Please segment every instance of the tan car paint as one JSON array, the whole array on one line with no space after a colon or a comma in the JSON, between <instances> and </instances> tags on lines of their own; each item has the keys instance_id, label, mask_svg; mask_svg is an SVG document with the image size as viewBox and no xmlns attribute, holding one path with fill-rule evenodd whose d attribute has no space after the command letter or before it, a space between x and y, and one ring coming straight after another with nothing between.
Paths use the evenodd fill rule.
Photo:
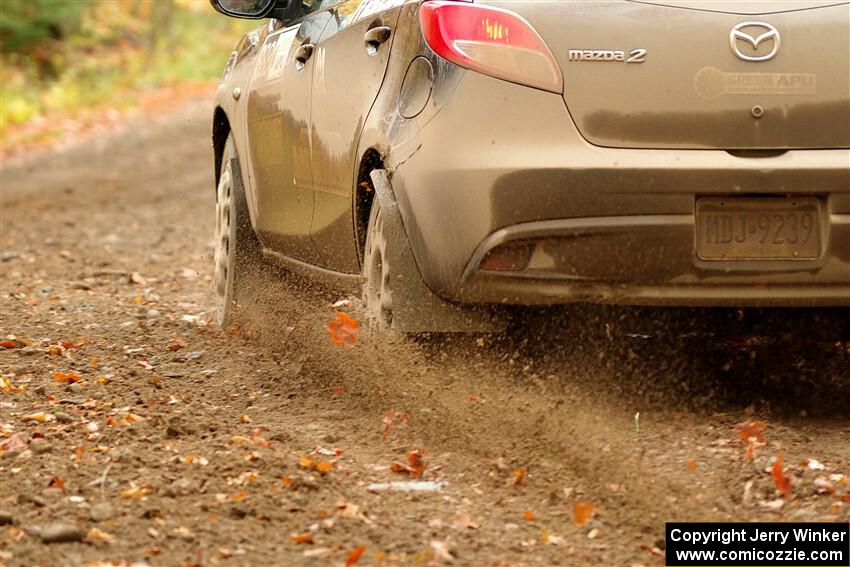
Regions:
<instances>
[{"instance_id":1,"label":"tan car paint","mask_svg":"<svg viewBox=\"0 0 850 567\"><path fill-rule=\"evenodd\" d=\"M765 15L724 13L672 8L655 3L591 0L564 2L493 1L487 4L508 8L525 16L544 37L563 70L566 106L582 134L594 144L612 147L714 149L803 149L850 148L850 3L804 2L680 2L675 5L728 7L744 4L766 11L833 4L829 7ZM757 62L742 60L730 46L730 33L736 25L752 21L775 27L777 36L762 40L757 51L744 39L736 39L734 45L745 56L767 56L777 46L775 58ZM646 51L642 63L569 59L570 50L621 50L627 55L638 48ZM768 29L750 25L742 30L760 36Z\"/></svg>"},{"instance_id":2,"label":"tan car paint","mask_svg":"<svg viewBox=\"0 0 850 567\"><path fill-rule=\"evenodd\" d=\"M693 10L709 3L668 1L672 8L648 2L551 2L503 1L489 3L522 12L538 28L561 63L567 89L563 96L499 80L450 65L426 48L418 29L417 0L403 6L385 73L373 105L351 106L355 129L338 129L332 119L320 127L311 121L312 156L324 155L322 163L350 158L350 185L345 186L344 167L334 173L313 162L313 173L320 169L315 195L331 195L340 203L314 212L311 230L319 242L320 259L310 259L295 247L286 252L286 208L257 213L281 217L260 234L272 257L325 281L356 282L358 269L350 254L363 237L364 165L386 169L407 240L396 244L407 247L426 286L444 299L463 302L535 304L579 301L719 305L850 305L850 152L847 148L847 67L846 30L830 26L830 19L841 23L849 3L791 2L796 7L821 7L794 13L829 32L828 53L811 52L817 41L800 35L809 54L794 54L798 28L791 14L780 14L779 27L789 25L780 53L766 64L730 60L729 32L736 23L761 17L751 12L757 4L772 12L783 2L722 2L737 7L733 14ZM790 195L814 196L821 205L822 248L818 259L722 262L701 260L694 254L696 199L738 195L772 198ZM693 79L701 69L712 66L727 74L761 68L779 74L817 74L817 94L724 94L710 100L695 93ZM423 92L402 87L405 73L414 57L425 57L433 69L430 98L421 113L407 120L399 114L401 92ZM606 43L626 36L647 46L647 63L568 62L568 48L625 49L629 46ZM480 269L481 260L492 250L530 237L539 246L527 270L496 273ZM685 47L665 46L658 34L674 24L709 29ZM230 78L218 92L239 139L247 138L238 103L222 100L237 84ZM328 117L353 104L328 92L326 97L313 98L312 115ZM342 78L323 76L324 89L341 89L366 73L352 62ZM600 36L575 45L576 34L555 33L559 27L596 28ZM811 120L811 128L788 122L789 108ZM544 16L571 9L576 21ZM284 188L293 178L283 171L276 180ZM762 105L766 114L758 120L752 113L753 105ZM258 146L273 138L262 135L252 143ZM648 62L668 56L663 68ZM700 45L718 59L700 56ZM280 161L280 157L263 149L261 155ZM616 113L603 121L600 112Z\"/></svg>"}]
</instances>

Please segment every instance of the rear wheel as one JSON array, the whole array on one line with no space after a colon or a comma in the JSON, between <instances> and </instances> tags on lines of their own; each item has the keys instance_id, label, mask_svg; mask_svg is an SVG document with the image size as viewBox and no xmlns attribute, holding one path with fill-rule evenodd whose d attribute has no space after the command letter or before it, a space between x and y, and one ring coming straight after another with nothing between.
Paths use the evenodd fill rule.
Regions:
<instances>
[{"instance_id":1,"label":"rear wheel","mask_svg":"<svg viewBox=\"0 0 850 567\"><path fill-rule=\"evenodd\" d=\"M216 293L218 322L224 327L230 326L237 322L238 311L251 283L254 274L261 269L263 261L261 247L251 225L236 148L231 134L228 138L223 153L219 181L217 188L216 204L214 278Z\"/></svg>"},{"instance_id":2,"label":"rear wheel","mask_svg":"<svg viewBox=\"0 0 850 567\"><path fill-rule=\"evenodd\" d=\"M393 301L391 285L391 267L387 253L388 241L384 229L384 220L379 202L376 197L372 202L365 247L362 274L365 281L363 289L363 300L369 322L379 328L388 328L392 327L393 307Z\"/></svg>"}]
</instances>

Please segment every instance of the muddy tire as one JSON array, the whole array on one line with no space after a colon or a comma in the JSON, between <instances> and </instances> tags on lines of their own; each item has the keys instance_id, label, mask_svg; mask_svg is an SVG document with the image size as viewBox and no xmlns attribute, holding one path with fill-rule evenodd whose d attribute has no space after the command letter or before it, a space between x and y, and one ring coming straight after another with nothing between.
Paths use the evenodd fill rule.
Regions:
<instances>
[{"instance_id":1,"label":"muddy tire","mask_svg":"<svg viewBox=\"0 0 850 567\"><path fill-rule=\"evenodd\" d=\"M217 320L222 327L229 327L239 322L239 315L243 300L249 293L257 272L261 270L263 265L262 248L251 225L236 147L231 134L227 140L222 156L220 173L216 196L214 279L217 307Z\"/></svg>"},{"instance_id":2,"label":"muddy tire","mask_svg":"<svg viewBox=\"0 0 850 567\"><path fill-rule=\"evenodd\" d=\"M384 228L384 220L378 198L372 202L365 245L362 272L364 279L362 299L365 307L367 319L371 327L381 329L388 329L392 327L393 313L393 299L391 285L391 267L387 253L388 241Z\"/></svg>"}]
</instances>

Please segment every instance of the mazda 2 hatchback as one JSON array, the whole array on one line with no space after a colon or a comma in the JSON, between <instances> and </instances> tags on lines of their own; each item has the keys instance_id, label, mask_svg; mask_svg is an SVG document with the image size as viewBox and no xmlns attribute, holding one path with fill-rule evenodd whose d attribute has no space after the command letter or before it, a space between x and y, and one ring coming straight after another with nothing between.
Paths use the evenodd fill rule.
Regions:
<instances>
[{"instance_id":1,"label":"mazda 2 hatchback","mask_svg":"<svg viewBox=\"0 0 850 567\"><path fill-rule=\"evenodd\" d=\"M216 9L229 16L269 20L241 39L228 62L216 96L213 133L217 187L215 275L223 324L232 320L252 265L262 258L341 289L361 292L372 320L404 331L492 329L500 324L494 306L583 302L701 306L850 306L850 2L838 0L717 1L703 0L211 0Z\"/></svg>"}]
</instances>

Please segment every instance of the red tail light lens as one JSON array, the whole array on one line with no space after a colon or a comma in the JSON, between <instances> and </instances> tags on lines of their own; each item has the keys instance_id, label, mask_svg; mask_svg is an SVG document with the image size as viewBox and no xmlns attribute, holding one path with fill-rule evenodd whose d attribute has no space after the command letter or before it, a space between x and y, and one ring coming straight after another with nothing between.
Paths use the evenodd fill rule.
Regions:
<instances>
[{"instance_id":1,"label":"red tail light lens","mask_svg":"<svg viewBox=\"0 0 850 567\"><path fill-rule=\"evenodd\" d=\"M551 52L535 29L522 17L512 12L497 8L457 2L436 0L423 3L420 8L420 24L425 39L434 52L445 59L460 66L505 80L553 92L562 92L563 80L560 70Z\"/></svg>"}]
</instances>

